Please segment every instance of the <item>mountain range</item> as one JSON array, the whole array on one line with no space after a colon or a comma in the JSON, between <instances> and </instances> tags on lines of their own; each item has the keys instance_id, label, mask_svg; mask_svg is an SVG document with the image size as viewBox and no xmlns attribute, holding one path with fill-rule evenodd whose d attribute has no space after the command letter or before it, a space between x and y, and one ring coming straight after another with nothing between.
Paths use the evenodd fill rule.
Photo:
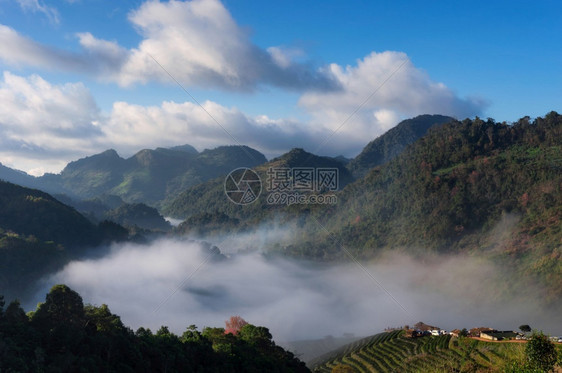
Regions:
<instances>
[{"instance_id":1,"label":"mountain range","mask_svg":"<svg viewBox=\"0 0 562 373\"><path fill-rule=\"evenodd\" d=\"M231 170L240 167L252 167L267 161L263 154L246 146L222 146L211 150L207 149L199 153L190 144L171 148L145 149L126 159L120 157L116 151L112 149L71 162L58 174L46 174L40 177L35 177L0 165L0 178L20 185L45 191L52 194L63 194L77 200L90 199L104 195L115 195L130 203L144 203L155 207L165 199L175 195L187 188L227 173Z\"/></svg>"},{"instance_id":2,"label":"mountain range","mask_svg":"<svg viewBox=\"0 0 562 373\"><path fill-rule=\"evenodd\" d=\"M155 211L139 202L159 208L160 213L185 220L173 233L207 235L250 231L268 224L279 224L292 232L289 240L271 245L270 252L307 259L337 261L355 259L371 260L390 249L411 253L467 253L488 258L508 269L519 279L527 279L538 285L546 301L556 304L562 296L562 232L560 228L562 215L562 117L554 111L532 121L527 116L512 124L476 118L459 121L443 116L421 116L405 121L367 145L356 159L321 157L297 148L268 162L261 153L247 147L231 146L197 152L190 146L167 149L144 150L125 160L112 150L72 162L59 174L35 178L5 167L0 168L0 177L23 184L33 182L35 187L54 188L60 193L88 201L73 202L101 210L98 221L108 218L125 225L133 225L131 218L151 215L161 222ZM339 190L300 193L309 196L334 195L338 202L330 204L277 204L268 202L268 170L298 168L326 168L338 170ZM37 197L44 209L61 209L54 198L24 190L19 193L27 223L36 226L36 230L14 229L12 218L20 210L3 208L4 219L0 225L5 239L13 232L25 240L34 235L40 242L63 242L62 238L50 239L42 234L39 222L49 219L35 214ZM224 193L225 174L238 167L251 167L261 178L263 190L256 202L245 205L233 204ZM95 233L95 223L85 223L91 231ZM123 228L116 224L112 228L116 234ZM51 219L55 225L67 221ZM61 231L53 227L52 234Z\"/></svg>"},{"instance_id":3,"label":"mountain range","mask_svg":"<svg viewBox=\"0 0 562 373\"><path fill-rule=\"evenodd\" d=\"M221 229L244 229L256 224L271 211L282 211L285 207L258 203L243 207L225 202L224 175L239 167L253 167L265 181L268 168L315 167L336 168L339 173L339 186L343 187L355 181L349 166L350 160L343 157L319 157L298 148L268 162L260 152L244 146L224 146L198 153L190 144L166 149L143 150L128 159L121 158L113 149L69 163L60 174L47 174L41 177L33 177L23 172L0 165L0 178L8 182L0 182L0 294L22 297L41 276L60 268L71 259L79 257L100 244L118 240L126 240L129 236L150 231L170 231L170 226L153 206L160 207L162 212L187 219L174 233L197 232L201 233ZM393 144L379 139L389 148L401 149L413 140L412 134L421 136L427 128L442 121L442 116L424 116L398 124L397 129L409 135L399 136L393 135ZM370 164L367 150L362 153L360 166L366 168L379 164L382 160L373 158ZM253 220L244 218L247 209L252 209ZM398 151L381 151L387 158ZM367 149L377 148L371 143Z\"/></svg>"}]
</instances>

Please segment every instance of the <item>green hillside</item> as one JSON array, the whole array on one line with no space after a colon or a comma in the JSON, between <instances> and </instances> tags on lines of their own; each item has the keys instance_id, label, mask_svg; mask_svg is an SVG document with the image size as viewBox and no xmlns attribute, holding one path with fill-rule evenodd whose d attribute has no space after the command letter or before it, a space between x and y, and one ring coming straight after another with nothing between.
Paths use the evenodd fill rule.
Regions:
<instances>
[{"instance_id":1,"label":"green hillside","mask_svg":"<svg viewBox=\"0 0 562 373\"><path fill-rule=\"evenodd\" d=\"M26 236L33 236L40 241L52 241L67 246L73 246L89 244L98 240L98 234L97 227L81 215L74 209L60 202L48 194L37 190L25 188L11 183L0 181L0 227L5 231L9 231Z\"/></svg>"},{"instance_id":2,"label":"green hillside","mask_svg":"<svg viewBox=\"0 0 562 373\"><path fill-rule=\"evenodd\" d=\"M89 198L103 193L118 183L126 169L126 160L120 157L115 150L111 149L101 153L71 162L64 168L59 177L59 182L63 190L68 191L77 196Z\"/></svg>"},{"instance_id":3,"label":"green hillside","mask_svg":"<svg viewBox=\"0 0 562 373\"><path fill-rule=\"evenodd\" d=\"M62 187L69 192L82 198L90 198L103 194L117 195L127 202L132 203L141 202L154 205L168 197L177 195L180 191L218 176L223 175L238 167L251 167L266 162L265 157L260 153L248 147L233 146L224 146L209 150L205 150L200 153L193 152L193 148L177 147L170 149L158 148L154 150L146 149L139 152L129 159L120 158L114 151L109 151L71 163L61 172L60 176Z\"/></svg>"},{"instance_id":4,"label":"green hillside","mask_svg":"<svg viewBox=\"0 0 562 373\"><path fill-rule=\"evenodd\" d=\"M329 210L321 206L312 206L304 228L307 233L306 243L288 248L294 255L333 259L346 257L337 242L343 243L355 255L361 258L370 258L387 249L401 249L414 253L418 250L442 253L468 253L491 258L520 277L538 282L545 291L544 296L547 301L558 302L562 295L562 237L562 117L554 112L532 122L525 118L511 125L477 119L450 123L433 129L401 155L383 166L375 168L364 178L350 185L339 194L338 203Z\"/></svg>"},{"instance_id":5,"label":"green hillside","mask_svg":"<svg viewBox=\"0 0 562 373\"><path fill-rule=\"evenodd\" d=\"M108 211L104 214L105 219L112 221L126 227L137 227L148 230L166 232L171 230L171 225L160 215L156 209L140 203L133 204L123 204L117 208Z\"/></svg>"},{"instance_id":6,"label":"green hillside","mask_svg":"<svg viewBox=\"0 0 562 373\"><path fill-rule=\"evenodd\" d=\"M525 343L501 343L485 342L468 338L452 338L448 335L411 338L404 337L404 332L399 330L392 332L377 334L341 348L318 358L308 363L314 372L330 373L336 367L349 366L353 372L488 372L516 372L508 369L514 366L522 367L524 356Z\"/></svg>"},{"instance_id":7,"label":"green hillside","mask_svg":"<svg viewBox=\"0 0 562 373\"><path fill-rule=\"evenodd\" d=\"M449 122L454 120L454 118L440 115L421 115L414 118L408 119L401 122L394 127L365 146L361 153L349 162L348 168L356 178L364 177L370 169L388 162L400 154L408 146L426 134L431 127Z\"/></svg>"},{"instance_id":8,"label":"green hillside","mask_svg":"<svg viewBox=\"0 0 562 373\"><path fill-rule=\"evenodd\" d=\"M82 255L88 250L108 241L127 239L127 231L116 224L105 222L95 225L72 208L60 202L48 194L43 192L0 181L0 294L8 296L27 295L36 280L59 269L69 261Z\"/></svg>"}]
</instances>

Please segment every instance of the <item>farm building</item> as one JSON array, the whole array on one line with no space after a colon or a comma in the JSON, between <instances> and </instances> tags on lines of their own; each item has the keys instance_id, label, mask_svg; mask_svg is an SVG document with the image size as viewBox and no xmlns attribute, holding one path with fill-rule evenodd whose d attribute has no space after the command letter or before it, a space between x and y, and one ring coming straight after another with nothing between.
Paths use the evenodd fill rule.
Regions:
<instances>
[{"instance_id":1,"label":"farm building","mask_svg":"<svg viewBox=\"0 0 562 373\"><path fill-rule=\"evenodd\" d=\"M469 330L469 335L473 337L480 337L481 332L492 331L493 331L493 329L488 327L479 327L477 328L473 328Z\"/></svg>"},{"instance_id":2,"label":"farm building","mask_svg":"<svg viewBox=\"0 0 562 373\"><path fill-rule=\"evenodd\" d=\"M487 339L495 341L499 341L507 339L514 339L518 334L517 332L511 331L502 331L492 330L490 331L481 331L480 336L480 338Z\"/></svg>"},{"instance_id":3,"label":"farm building","mask_svg":"<svg viewBox=\"0 0 562 373\"><path fill-rule=\"evenodd\" d=\"M422 322L419 322L414 325L414 329L416 330L423 331L430 331L436 329L441 329L438 327L429 325Z\"/></svg>"},{"instance_id":4,"label":"farm building","mask_svg":"<svg viewBox=\"0 0 562 373\"><path fill-rule=\"evenodd\" d=\"M438 336L447 334L448 333L444 330L440 329L434 329L430 331L432 336Z\"/></svg>"},{"instance_id":5,"label":"farm building","mask_svg":"<svg viewBox=\"0 0 562 373\"><path fill-rule=\"evenodd\" d=\"M455 329L451 331L450 330L449 334L454 337L459 337L459 336L461 332L461 330L457 329Z\"/></svg>"}]
</instances>

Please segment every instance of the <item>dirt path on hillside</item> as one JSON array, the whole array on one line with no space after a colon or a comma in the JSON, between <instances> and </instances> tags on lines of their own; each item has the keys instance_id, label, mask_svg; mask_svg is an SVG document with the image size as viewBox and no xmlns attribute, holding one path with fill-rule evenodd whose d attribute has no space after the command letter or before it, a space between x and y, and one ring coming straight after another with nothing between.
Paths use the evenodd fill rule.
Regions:
<instances>
[{"instance_id":1,"label":"dirt path on hillside","mask_svg":"<svg viewBox=\"0 0 562 373\"><path fill-rule=\"evenodd\" d=\"M488 339L486 339L478 337L469 337L469 338L477 340L486 342L499 343L525 343L528 341L524 340L508 340L496 341Z\"/></svg>"}]
</instances>

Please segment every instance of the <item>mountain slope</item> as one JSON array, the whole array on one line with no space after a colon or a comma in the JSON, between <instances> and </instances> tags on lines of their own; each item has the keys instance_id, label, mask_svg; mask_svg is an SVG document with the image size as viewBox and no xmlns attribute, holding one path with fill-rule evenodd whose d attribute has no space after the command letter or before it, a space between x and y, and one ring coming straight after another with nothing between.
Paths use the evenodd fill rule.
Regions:
<instances>
[{"instance_id":1,"label":"mountain slope","mask_svg":"<svg viewBox=\"0 0 562 373\"><path fill-rule=\"evenodd\" d=\"M84 255L87 250L109 241L127 239L127 231L116 224L103 222L96 226L72 208L63 204L51 196L43 192L0 181L0 293L9 296L24 296L30 293L36 280L59 269L70 260Z\"/></svg>"},{"instance_id":2,"label":"mountain slope","mask_svg":"<svg viewBox=\"0 0 562 373\"><path fill-rule=\"evenodd\" d=\"M406 147L427 132L430 127L451 121L453 118L440 115L423 115L403 121L395 127L368 144L356 158L351 160L341 157L332 158L315 156L305 152L301 149L296 149L268 163L262 168L258 168L264 188L268 175L264 172L267 168L298 167L338 167L340 175L340 190L354 179L352 173L362 178L369 169L386 162L400 154ZM216 215L211 220L215 226L232 224L236 225L240 223L241 213L236 210L240 209L244 211L244 226L250 221L268 216L274 211L280 210L279 205L275 208L261 204L259 209L255 206L233 207L224 196L224 191L218 187L225 180L215 180L206 184L196 187L184 192L176 200L168 199L164 205L164 214L184 218L190 216L190 225L195 226L205 225L209 220L209 214ZM283 213L287 214L291 209L284 209ZM206 232L209 227L198 230ZM202 213L201 217L193 216L198 213ZM264 199L267 194L263 193Z\"/></svg>"},{"instance_id":3,"label":"mountain slope","mask_svg":"<svg viewBox=\"0 0 562 373\"><path fill-rule=\"evenodd\" d=\"M73 194L85 198L90 198L103 193L117 184L121 179L127 167L126 160L120 157L115 150L111 149L101 153L80 159L69 163L62 171L60 175L60 182L63 189L69 191Z\"/></svg>"},{"instance_id":4,"label":"mountain slope","mask_svg":"<svg viewBox=\"0 0 562 373\"><path fill-rule=\"evenodd\" d=\"M24 236L33 236L42 241L53 241L66 246L72 246L90 244L97 240L97 228L75 210L63 204L48 194L40 191L21 187L7 182L0 182L0 227L6 231L11 231Z\"/></svg>"},{"instance_id":5,"label":"mountain slope","mask_svg":"<svg viewBox=\"0 0 562 373\"><path fill-rule=\"evenodd\" d=\"M418 250L445 253L473 253L492 259L505 268L509 268L516 278L538 283L547 302L559 303L562 294L562 241L562 116L553 112L542 118L538 118L530 124L527 117L512 125L477 119L453 122L434 129L399 156L385 165L375 168L364 178L350 185L338 194L338 203L329 211L322 206L311 206L302 225L306 240L285 250L299 256L329 259L341 259L346 257L340 242L359 258L372 258L383 250L402 249L414 253ZM325 229L319 229L319 222Z\"/></svg>"},{"instance_id":6,"label":"mountain slope","mask_svg":"<svg viewBox=\"0 0 562 373\"><path fill-rule=\"evenodd\" d=\"M341 162L332 158L316 156L301 149L294 149L289 152L264 164L253 168L260 177L262 188L262 193L256 202L246 205L238 205L231 202L225 194L225 176L221 177L193 187L180 194L176 199L170 200L164 205L164 213L170 216L181 218L191 217L193 222L202 222L209 219L198 219L210 214L227 218L218 221L224 225L232 224L237 225L241 223L239 227L246 226L284 207L283 205L268 204L267 200L268 192L268 169L289 169L298 167L313 168L330 168L337 169L339 174L339 185L341 189L353 180L352 176Z\"/></svg>"},{"instance_id":7,"label":"mountain slope","mask_svg":"<svg viewBox=\"0 0 562 373\"><path fill-rule=\"evenodd\" d=\"M116 208L105 213L104 217L108 220L112 221L126 227L138 227L142 229L156 231L166 232L171 230L171 225L160 215L156 209L143 204L124 204Z\"/></svg>"},{"instance_id":8,"label":"mountain slope","mask_svg":"<svg viewBox=\"0 0 562 373\"><path fill-rule=\"evenodd\" d=\"M356 178L364 177L370 169L388 162L397 156L408 146L427 133L428 129L434 126L446 123L454 120L454 118L440 115L421 115L414 118L408 119L403 121L379 137L367 144L359 155L349 162L348 168Z\"/></svg>"},{"instance_id":9,"label":"mountain slope","mask_svg":"<svg viewBox=\"0 0 562 373\"><path fill-rule=\"evenodd\" d=\"M8 181L16 184L28 187L33 187L35 182L35 178L22 171L15 170L5 166L0 163L0 180Z\"/></svg>"}]
</instances>

